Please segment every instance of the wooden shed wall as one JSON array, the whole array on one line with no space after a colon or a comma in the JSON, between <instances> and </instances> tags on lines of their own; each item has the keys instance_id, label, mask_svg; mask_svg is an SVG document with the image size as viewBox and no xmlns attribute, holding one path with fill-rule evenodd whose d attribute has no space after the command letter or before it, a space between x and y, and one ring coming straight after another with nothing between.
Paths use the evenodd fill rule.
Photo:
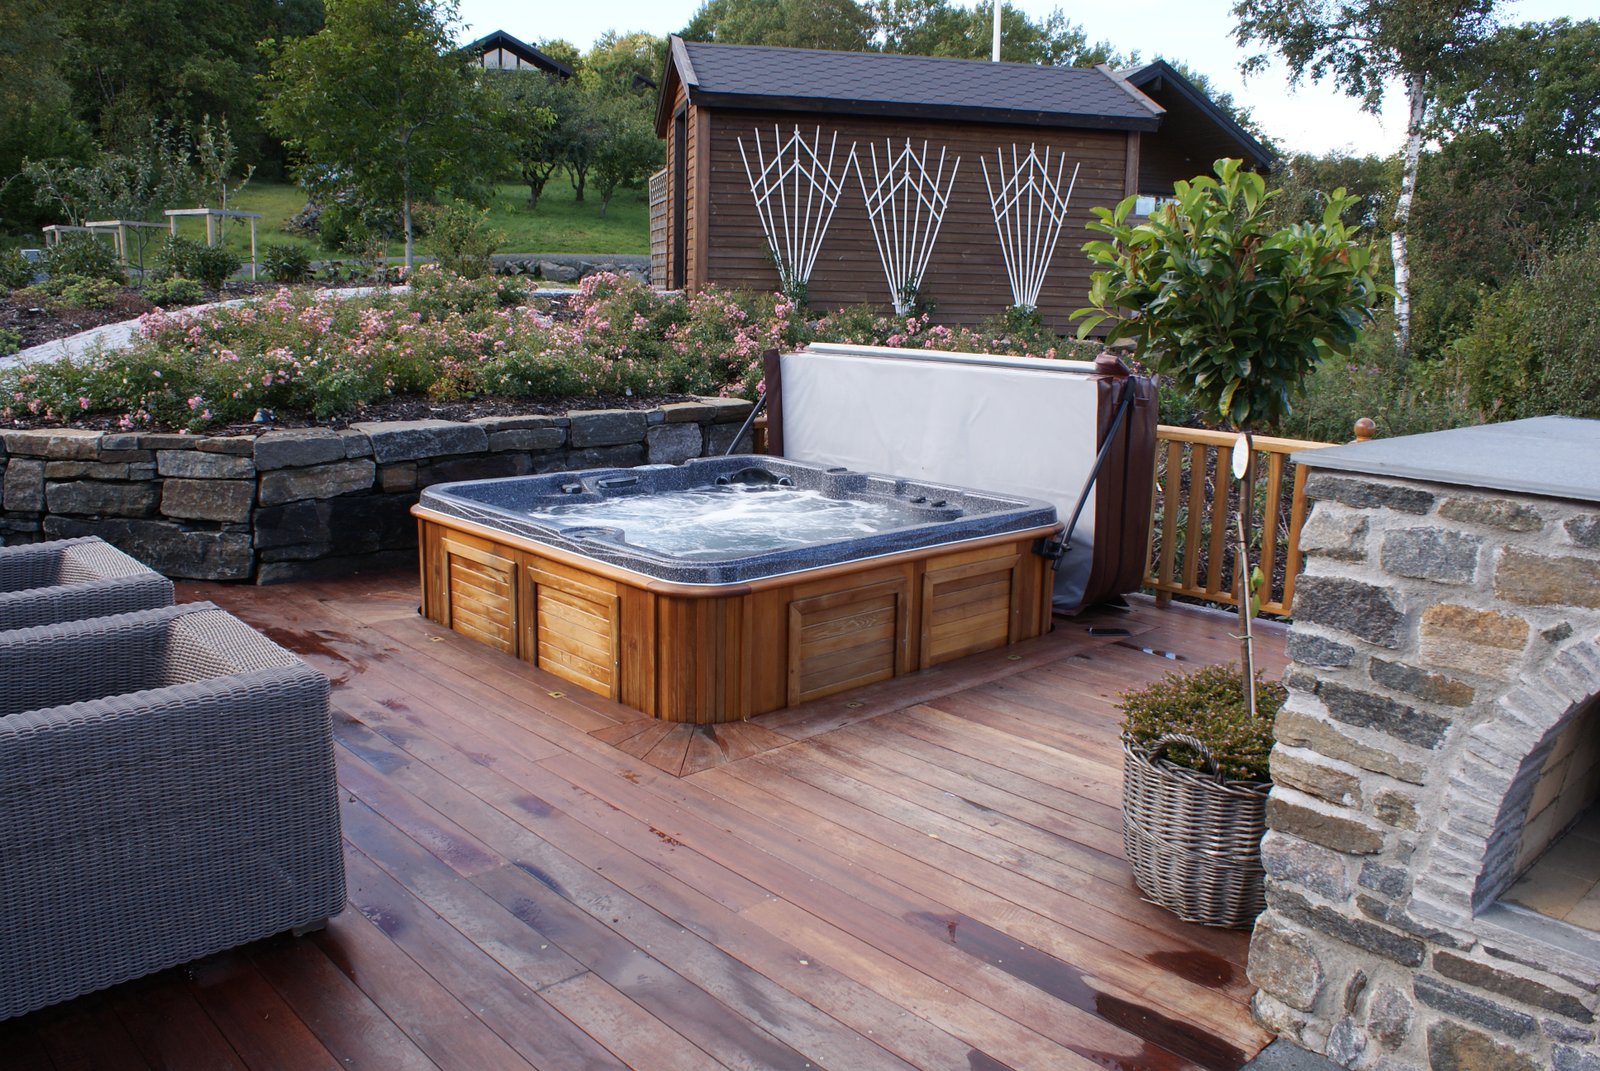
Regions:
<instances>
[{"instance_id":1,"label":"wooden shed wall","mask_svg":"<svg viewBox=\"0 0 1600 1071\"><path fill-rule=\"evenodd\" d=\"M690 269L690 284L774 290L779 282L764 240L739 149L740 137L750 151L757 126L770 157L774 126L787 137L797 124L808 138L820 128L825 145L835 130L840 135L835 167L840 169L853 141L867 182L873 181L869 145L874 144L882 167L889 137L897 151L909 136L915 150L928 141L930 165L944 146L948 166L960 156L949 206L924 280L923 294L932 300L937 322L973 325L1013 302L984 179L983 159L997 178L995 150L1003 147L1008 166L1013 142L1023 154L1030 144L1050 149L1053 175L1057 153L1067 153L1067 176L1075 163L1082 163L1069 212L1038 305L1047 322L1064 331L1070 328L1069 314L1084 304L1090 268L1080 249L1094 235L1085 229L1092 205L1111 206L1131 191L1138 168L1138 136L1119 132L929 121L915 122L844 116L818 116L700 108L691 110L709 119L709 183L690 182L690 189L701 194L706 220L705 256L700 270ZM809 298L813 306L834 308L866 301L889 308L890 297L867 216L861 184L852 168L810 281Z\"/></svg>"}]
</instances>

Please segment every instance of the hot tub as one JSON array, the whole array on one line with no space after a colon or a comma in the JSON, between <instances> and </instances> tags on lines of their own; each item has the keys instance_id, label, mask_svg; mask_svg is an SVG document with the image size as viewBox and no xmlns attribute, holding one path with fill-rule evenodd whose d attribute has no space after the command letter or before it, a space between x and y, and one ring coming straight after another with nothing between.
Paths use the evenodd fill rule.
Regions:
<instances>
[{"instance_id":1,"label":"hot tub","mask_svg":"<svg viewBox=\"0 0 1600 1071\"><path fill-rule=\"evenodd\" d=\"M1042 634L1049 626L1050 566L1036 546L1061 528L1050 503L761 456L735 456L656 466L441 484L425 490L418 506L424 612L433 621L536 664L557 676L666 720L701 723L739 720Z\"/></svg>"}]
</instances>

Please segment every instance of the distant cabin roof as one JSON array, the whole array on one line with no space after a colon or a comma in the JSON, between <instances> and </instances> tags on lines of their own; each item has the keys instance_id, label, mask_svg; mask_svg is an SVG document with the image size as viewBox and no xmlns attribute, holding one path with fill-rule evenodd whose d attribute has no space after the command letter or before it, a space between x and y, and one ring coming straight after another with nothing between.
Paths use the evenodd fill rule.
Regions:
<instances>
[{"instance_id":1,"label":"distant cabin roof","mask_svg":"<svg viewBox=\"0 0 1600 1071\"><path fill-rule=\"evenodd\" d=\"M1176 69L1164 60L1156 61L1117 72L1131 85L1159 102L1168 113L1168 124L1182 126L1200 159L1214 159L1226 156L1237 157L1260 168L1270 167L1275 159L1274 155Z\"/></svg>"},{"instance_id":2,"label":"distant cabin roof","mask_svg":"<svg viewBox=\"0 0 1600 1071\"><path fill-rule=\"evenodd\" d=\"M491 50L502 49L516 56L524 63L557 75L564 79L571 78L574 73L571 67L501 30L497 30L464 46L463 50L481 57Z\"/></svg>"},{"instance_id":3,"label":"distant cabin roof","mask_svg":"<svg viewBox=\"0 0 1600 1071\"><path fill-rule=\"evenodd\" d=\"M902 118L925 118L1153 132L1159 126L1162 108L1107 67L1071 68L868 52L842 52L690 42L674 35L670 42L667 83L675 77L687 87L690 100L698 106L863 115ZM664 91L657 127L664 130L668 100Z\"/></svg>"}]
</instances>

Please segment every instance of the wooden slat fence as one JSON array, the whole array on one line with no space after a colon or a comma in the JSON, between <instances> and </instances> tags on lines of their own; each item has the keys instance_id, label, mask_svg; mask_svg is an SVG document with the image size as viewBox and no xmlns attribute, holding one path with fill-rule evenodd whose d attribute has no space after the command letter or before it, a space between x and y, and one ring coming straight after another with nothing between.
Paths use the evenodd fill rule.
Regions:
<instances>
[{"instance_id":1,"label":"wooden slat fence","mask_svg":"<svg viewBox=\"0 0 1600 1071\"><path fill-rule=\"evenodd\" d=\"M1233 570L1235 556L1231 531L1239 492L1230 470L1233 433L1160 425L1157 434L1156 476L1145 584L1164 606L1175 594L1227 605L1238 605ZM1305 470L1289 461L1289 454L1335 444L1255 435L1250 483L1254 498L1253 556L1270 580L1261 598L1261 611L1284 616L1291 615L1296 578L1301 568L1299 533L1305 518Z\"/></svg>"},{"instance_id":2,"label":"wooden slat fence","mask_svg":"<svg viewBox=\"0 0 1600 1071\"><path fill-rule=\"evenodd\" d=\"M657 287L664 287L667 283L668 251L668 170L664 167L649 177L648 184L650 246L651 266L650 283Z\"/></svg>"}]
</instances>

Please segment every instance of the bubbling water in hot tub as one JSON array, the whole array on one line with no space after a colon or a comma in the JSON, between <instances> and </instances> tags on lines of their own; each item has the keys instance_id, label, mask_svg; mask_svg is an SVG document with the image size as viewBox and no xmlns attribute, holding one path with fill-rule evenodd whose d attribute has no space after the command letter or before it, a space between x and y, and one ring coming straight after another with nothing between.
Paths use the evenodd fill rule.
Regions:
<instances>
[{"instance_id":1,"label":"bubbling water in hot tub","mask_svg":"<svg viewBox=\"0 0 1600 1071\"><path fill-rule=\"evenodd\" d=\"M929 510L918 505L883 499L832 499L820 491L770 484L726 484L562 504L525 513L533 521L575 535L574 528L611 528L620 530L627 544L691 560L718 560L835 541L929 523Z\"/></svg>"}]
</instances>

